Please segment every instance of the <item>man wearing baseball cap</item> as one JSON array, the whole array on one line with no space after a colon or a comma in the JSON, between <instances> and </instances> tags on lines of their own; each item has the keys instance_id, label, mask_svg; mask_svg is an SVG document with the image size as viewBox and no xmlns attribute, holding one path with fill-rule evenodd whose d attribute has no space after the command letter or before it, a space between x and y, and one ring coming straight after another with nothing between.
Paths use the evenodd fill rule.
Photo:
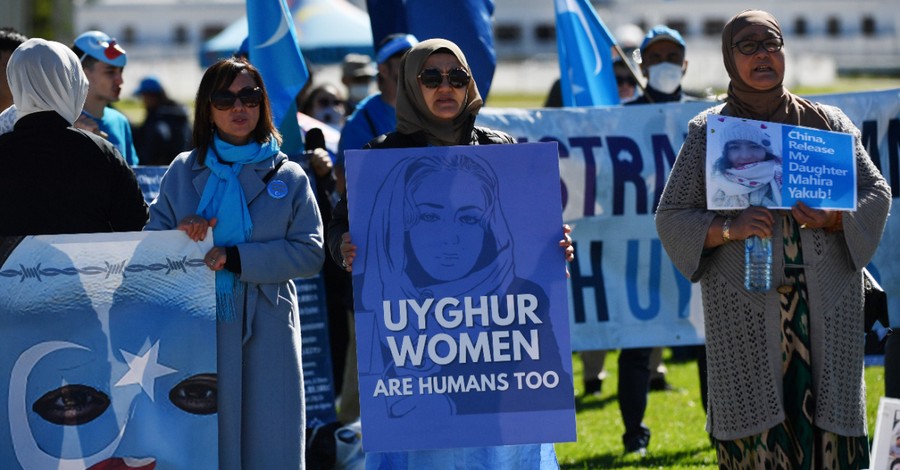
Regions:
<instances>
[{"instance_id":1,"label":"man wearing baseball cap","mask_svg":"<svg viewBox=\"0 0 900 470\"><path fill-rule=\"evenodd\" d=\"M378 45L376 54L377 72L376 79L379 92L368 96L358 104L355 110L345 123L341 133L336 164L336 171L338 182L337 191L344 191L343 152L348 149L359 149L376 137L395 130L396 120L395 109L401 57L419 41L411 34L397 33L386 36Z\"/></svg>"},{"instance_id":2,"label":"man wearing baseball cap","mask_svg":"<svg viewBox=\"0 0 900 470\"><path fill-rule=\"evenodd\" d=\"M342 82L348 90L347 109L348 113L352 112L360 101L367 97L372 91L370 86L373 82L377 72L372 63L370 56L363 54L350 53L345 56L342 63Z\"/></svg>"},{"instance_id":3,"label":"man wearing baseball cap","mask_svg":"<svg viewBox=\"0 0 900 470\"><path fill-rule=\"evenodd\" d=\"M657 25L647 32L640 46L640 68L647 80L646 94L628 104L640 104L684 101L692 99L682 93L681 81L687 68L687 62L685 58L686 44L679 32L664 25Z\"/></svg>"},{"instance_id":4,"label":"man wearing baseball cap","mask_svg":"<svg viewBox=\"0 0 900 470\"><path fill-rule=\"evenodd\" d=\"M89 31L80 35L75 39L72 49L81 61L82 67L89 81L90 86L81 117L76 121L75 126L97 133L110 141L119 151L130 166L138 165L138 157L134 146L130 123L123 114L109 106L112 103L118 101L123 81L122 74L127 61L126 51L112 38L102 31Z\"/></svg>"}]
</instances>

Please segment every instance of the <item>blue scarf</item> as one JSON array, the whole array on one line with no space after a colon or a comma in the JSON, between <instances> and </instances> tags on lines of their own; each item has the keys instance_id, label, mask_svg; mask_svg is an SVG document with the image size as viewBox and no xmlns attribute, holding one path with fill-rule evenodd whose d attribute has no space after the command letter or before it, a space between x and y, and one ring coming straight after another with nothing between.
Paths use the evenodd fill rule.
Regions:
<instances>
[{"instance_id":1,"label":"blue scarf","mask_svg":"<svg viewBox=\"0 0 900 470\"><path fill-rule=\"evenodd\" d=\"M245 145L235 146L224 141L216 134L207 152L205 163L211 172L198 205L197 213L208 220L214 217L218 219L213 231L215 245L223 247L235 246L250 239L253 227L244 192L238 177L244 165L258 163L274 157L279 151L279 145L275 139L271 138L265 143L251 142ZM216 272L217 315L219 320L228 321L236 319L234 299L243 293L244 286L233 273L224 269Z\"/></svg>"}]
</instances>

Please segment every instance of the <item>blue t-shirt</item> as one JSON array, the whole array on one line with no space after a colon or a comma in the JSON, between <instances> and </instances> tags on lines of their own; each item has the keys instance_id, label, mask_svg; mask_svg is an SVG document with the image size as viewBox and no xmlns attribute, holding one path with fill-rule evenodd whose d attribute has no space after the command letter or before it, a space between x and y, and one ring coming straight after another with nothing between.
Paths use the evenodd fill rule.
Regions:
<instances>
[{"instance_id":1,"label":"blue t-shirt","mask_svg":"<svg viewBox=\"0 0 900 470\"><path fill-rule=\"evenodd\" d=\"M106 106L101 120L89 114L83 113L96 121L100 130L104 132L108 135L107 139L117 148L127 163L131 166L137 166L139 162L133 141L131 126L126 116L112 107Z\"/></svg>"},{"instance_id":2,"label":"blue t-shirt","mask_svg":"<svg viewBox=\"0 0 900 470\"><path fill-rule=\"evenodd\" d=\"M340 167L344 167L344 150L362 149L371 140L381 135L394 131L396 127L396 117L395 108L382 101L380 92L367 97L358 104L355 110L345 123L342 129L335 164Z\"/></svg>"}]
</instances>

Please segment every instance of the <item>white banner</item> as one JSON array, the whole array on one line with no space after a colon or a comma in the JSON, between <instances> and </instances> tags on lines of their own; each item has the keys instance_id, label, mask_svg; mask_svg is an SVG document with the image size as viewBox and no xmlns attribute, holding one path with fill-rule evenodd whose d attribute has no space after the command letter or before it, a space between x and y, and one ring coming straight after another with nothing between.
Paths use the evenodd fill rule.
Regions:
<instances>
[{"instance_id":1,"label":"white banner","mask_svg":"<svg viewBox=\"0 0 900 470\"><path fill-rule=\"evenodd\" d=\"M565 221L573 225L577 260L570 265L571 279L569 286L573 350L692 344L703 343L702 312L698 285L691 285L671 264L655 232L654 213L668 174L686 134L688 120L715 103L691 102L621 107L554 109L485 109L479 115L478 124L508 132L521 142L558 141ZM900 150L900 89L881 91L817 96L810 99L840 107L862 131L863 143L887 179L894 194L899 194L898 154ZM900 252L894 253L900 233L900 220L891 217L870 269L888 293L892 325L900 326Z\"/></svg>"}]
</instances>

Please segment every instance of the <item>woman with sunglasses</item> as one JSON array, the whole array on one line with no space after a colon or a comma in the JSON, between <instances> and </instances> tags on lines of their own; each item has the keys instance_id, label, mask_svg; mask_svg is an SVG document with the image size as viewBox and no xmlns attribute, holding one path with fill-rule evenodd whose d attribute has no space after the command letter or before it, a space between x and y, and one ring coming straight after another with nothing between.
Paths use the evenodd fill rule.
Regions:
<instances>
[{"instance_id":1,"label":"woman with sunglasses","mask_svg":"<svg viewBox=\"0 0 900 470\"><path fill-rule=\"evenodd\" d=\"M260 73L243 59L228 58L215 63L204 73L197 93L193 137L196 148L177 156L161 180L159 196L152 204L147 230L181 229L193 240L203 240L211 227L215 246L207 252L203 261L216 273L217 321L219 469L257 468L297 469L303 467L305 422L298 299L292 278L313 276L320 270L324 258L322 222L306 173L279 151L281 138L271 118L271 109Z\"/></svg>"},{"instance_id":2,"label":"woman with sunglasses","mask_svg":"<svg viewBox=\"0 0 900 470\"><path fill-rule=\"evenodd\" d=\"M861 144L859 131L839 109L809 101L791 93L783 85L785 61L781 28L770 13L750 9L733 17L725 26L722 37L722 53L730 81L725 103L700 113L689 124L689 132L665 186L656 217L659 236L673 262L686 277L702 284L708 365L708 428L714 438L720 468L867 468L866 409L863 376L863 293L861 269L869 262L878 245L890 207L890 189ZM707 211L705 177L707 120L718 114L848 133L854 135L858 209L852 213L813 209L799 201L791 210L776 211L753 205L743 210ZM773 238L772 288L765 292L748 292L744 286L744 240L752 235Z\"/></svg>"},{"instance_id":3,"label":"woman with sunglasses","mask_svg":"<svg viewBox=\"0 0 900 470\"><path fill-rule=\"evenodd\" d=\"M483 104L464 55L457 45L445 39L430 39L417 44L401 59L396 111L397 117L397 131L378 137L364 148L404 148L434 146L503 144L515 143L515 139L505 133L474 125L477 113ZM557 469L558 465L552 444L545 444L402 452L366 453L366 468L415 469L419 468L440 469L473 468L520 469ZM350 239L346 195L335 209L327 231L329 249L334 260L351 272L357 248ZM568 226L564 228L564 240L559 243L569 261L574 257Z\"/></svg>"}]
</instances>

